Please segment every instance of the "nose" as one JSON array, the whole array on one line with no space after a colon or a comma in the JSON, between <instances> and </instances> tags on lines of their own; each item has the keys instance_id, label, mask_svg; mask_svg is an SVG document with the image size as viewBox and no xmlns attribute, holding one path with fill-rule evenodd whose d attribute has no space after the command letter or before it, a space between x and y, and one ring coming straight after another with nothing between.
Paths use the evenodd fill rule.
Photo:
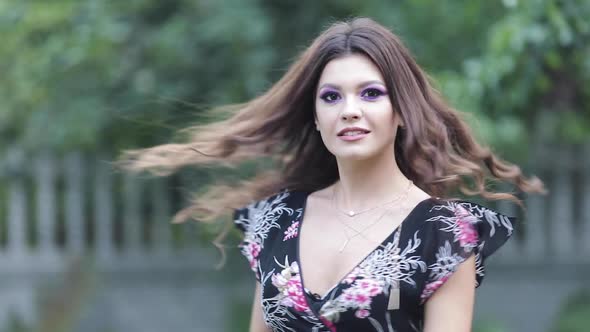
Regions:
<instances>
[{"instance_id":1,"label":"nose","mask_svg":"<svg viewBox=\"0 0 590 332\"><path fill-rule=\"evenodd\" d=\"M349 99L344 103L343 104L343 108L340 115L342 120L346 121L352 119L359 119L363 116L362 111L359 106L356 102L350 99Z\"/></svg>"}]
</instances>

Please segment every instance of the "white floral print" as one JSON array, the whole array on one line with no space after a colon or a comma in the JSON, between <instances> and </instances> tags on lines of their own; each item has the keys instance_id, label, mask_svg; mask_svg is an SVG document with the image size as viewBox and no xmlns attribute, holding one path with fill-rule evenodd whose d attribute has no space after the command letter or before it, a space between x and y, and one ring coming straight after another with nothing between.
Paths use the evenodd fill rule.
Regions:
<instances>
[{"instance_id":1,"label":"white floral print","mask_svg":"<svg viewBox=\"0 0 590 332\"><path fill-rule=\"evenodd\" d=\"M268 280L270 277L270 284L278 291L273 297L263 296L262 301L264 317L266 324L274 330L278 332L295 331L284 323L292 320L295 316L293 311L297 312L300 316L299 317L311 326L311 330L319 332L330 331L323 328L325 324L313 314L308 305L301 279L298 263L294 261L290 263L287 255L284 262L275 261L276 265L281 269L277 274L274 269L267 274L263 272L262 285L268 285ZM268 287L263 287L263 291Z\"/></svg>"},{"instance_id":2,"label":"white floral print","mask_svg":"<svg viewBox=\"0 0 590 332\"><path fill-rule=\"evenodd\" d=\"M298 311L304 312L310 310L305 299L304 292L301 282L299 267L297 262L293 262L289 265L286 257L285 265L282 265L283 270L279 273L272 275L272 283L279 291L279 300L280 304L293 308Z\"/></svg>"},{"instance_id":3,"label":"white floral print","mask_svg":"<svg viewBox=\"0 0 590 332\"><path fill-rule=\"evenodd\" d=\"M399 281L414 285L414 281L411 277L417 271L426 271L426 263L417 255L410 255L415 253L421 242L416 231L413 238L409 240L403 251L399 248L401 228L395 232L393 239L374 251L365 259L350 273L342 281L343 285L349 283L350 287L344 289L341 294L325 304L320 311L323 317L333 322L339 322L340 313L353 309L356 317L361 319L369 317L373 298L378 295L386 293L389 288L399 288Z\"/></svg>"},{"instance_id":4,"label":"white floral print","mask_svg":"<svg viewBox=\"0 0 590 332\"><path fill-rule=\"evenodd\" d=\"M259 255L264 246L264 241L268 236L270 229L275 228L279 228L278 219L285 213L289 215L293 215L293 209L287 207L284 201L289 195L289 191L285 191L247 206L247 213L242 214L238 214L238 218L233 222L245 229L244 235L244 239L240 245L241 251L247 259L258 280L260 279L258 260Z\"/></svg>"},{"instance_id":5,"label":"white floral print","mask_svg":"<svg viewBox=\"0 0 590 332\"><path fill-rule=\"evenodd\" d=\"M244 239L240 245L241 250L262 285L261 303L266 324L273 331L283 332L298 331L326 332L373 331L420 331L423 326L423 315L424 303L452 276L460 263L475 253L477 280L479 284L485 274L484 259L502 245L513 234L513 219L477 204L464 201L448 201L436 199L415 207L416 213L389 236L323 297L314 297L305 287L297 257L297 246L307 192L286 190L278 194L257 202L237 211L235 222L244 232ZM390 294L399 294L399 303L388 310L388 302Z\"/></svg>"},{"instance_id":6,"label":"white floral print","mask_svg":"<svg viewBox=\"0 0 590 332\"><path fill-rule=\"evenodd\" d=\"M294 221L287 229L284 233L284 236L283 241L285 241L297 237L298 233L299 221Z\"/></svg>"},{"instance_id":7,"label":"white floral print","mask_svg":"<svg viewBox=\"0 0 590 332\"><path fill-rule=\"evenodd\" d=\"M513 226L510 218L482 206L473 203L460 201L448 201L447 204L433 206L432 211L447 211L453 214L443 213L428 219L427 222L439 223L437 235L441 244L435 256L435 260L429 267L429 277L421 295L421 303L425 302L438 289L444 284L457 269L459 265L473 253L475 254L476 274L476 286L479 286L484 275L484 269L483 258L481 253L486 244L485 240L480 238L477 226L489 228L488 235L482 238L493 238L497 229L501 229L505 232L505 236L499 237L501 241L494 246L498 247L513 233Z\"/></svg>"}]
</instances>

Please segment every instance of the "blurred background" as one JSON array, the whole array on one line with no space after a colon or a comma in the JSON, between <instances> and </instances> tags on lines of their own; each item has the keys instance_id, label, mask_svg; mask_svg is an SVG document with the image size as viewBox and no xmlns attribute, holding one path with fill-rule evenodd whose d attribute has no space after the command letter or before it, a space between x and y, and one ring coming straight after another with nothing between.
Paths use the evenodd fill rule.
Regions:
<instances>
[{"instance_id":1,"label":"blurred background","mask_svg":"<svg viewBox=\"0 0 590 332\"><path fill-rule=\"evenodd\" d=\"M83 0L0 0L0 332L49 331L119 332L142 331L247 331L254 279L236 247L240 236L234 231L226 242L227 262L221 270L215 269L222 256L210 242L221 228L193 222L170 225L171 215L215 180L232 181L253 175L261 163L246 163L237 169L216 167L185 169L171 177L156 179L146 175L132 176L116 170L112 164L120 151L184 139L179 129L213 119L203 117L203 110L215 106L246 101L269 88L316 35L332 21L353 16L369 16L390 28L403 39L452 105L466 113L476 135L502 157L521 165L526 174L540 176L550 191L548 195L521 196L527 207L526 215L513 205L482 202L521 219L514 239L488 261L488 275L477 293L474 331L590 331L590 35L590 0L398 1L350 0L307 1L229 0L137 0L115 1Z\"/></svg>"}]
</instances>

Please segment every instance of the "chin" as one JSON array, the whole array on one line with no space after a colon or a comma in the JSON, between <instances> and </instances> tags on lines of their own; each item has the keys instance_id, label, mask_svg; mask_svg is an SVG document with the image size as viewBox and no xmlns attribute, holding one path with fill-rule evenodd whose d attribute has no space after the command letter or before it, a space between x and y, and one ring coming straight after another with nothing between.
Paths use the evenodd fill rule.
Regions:
<instances>
[{"instance_id":1,"label":"chin","mask_svg":"<svg viewBox=\"0 0 590 332\"><path fill-rule=\"evenodd\" d=\"M337 160L342 160L359 161L375 159L377 157L381 155L388 154L389 152L387 149L390 147L386 145L382 147L373 147L369 149L366 146L361 149L331 149L330 152L335 156ZM391 146L391 150L393 153L393 146Z\"/></svg>"},{"instance_id":2,"label":"chin","mask_svg":"<svg viewBox=\"0 0 590 332\"><path fill-rule=\"evenodd\" d=\"M363 152L342 152L334 154L338 160L343 160L360 161L374 158L377 155L374 153L370 153L365 151Z\"/></svg>"}]
</instances>

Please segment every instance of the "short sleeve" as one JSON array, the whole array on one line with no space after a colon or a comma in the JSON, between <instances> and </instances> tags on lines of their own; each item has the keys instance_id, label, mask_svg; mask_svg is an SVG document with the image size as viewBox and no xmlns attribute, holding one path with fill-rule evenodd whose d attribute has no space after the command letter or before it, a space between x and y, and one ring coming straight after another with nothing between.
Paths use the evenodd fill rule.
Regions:
<instances>
[{"instance_id":1,"label":"short sleeve","mask_svg":"<svg viewBox=\"0 0 590 332\"><path fill-rule=\"evenodd\" d=\"M516 218L507 216L481 205L465 201L442 201L433 207L431 217L426 221L425 230L424 256L427 264L426 279L421 295L421 303L426 302L438 288L442 286L458 268L460 264L475 254L477 288L482 283L485 275L485 260L505 243L512 235Z\"/></svg>"},{"instance_id":2,"label":"short sleeve","mask_svg":"<svg viewBox=\"0 0 590 332\"><path fill-rule=\"evenodd\" d=\"M248 217L248 209L247 207L243 207L241 208L235 209L233 213L233 221L235 226L244 234L249 227L250 223L250 221Z\"/></svg>"},{"instance_id":3,"label":"short sleeve","mask_svg":"<svg viewBox=\"0 0 590 332\"><path fill-rule=\"evenodd\" d=\"M254 273L257 280L260 281L259 262L259 257L262 246L254 235L254 226L249 214L249 208L247 205L246 207L235 209L233 215L233 221L235 225L244 235L243 239L238 246L240 248L240 252L245 256L249 264L250 268Z\"/></svg>"}]
</instances>

